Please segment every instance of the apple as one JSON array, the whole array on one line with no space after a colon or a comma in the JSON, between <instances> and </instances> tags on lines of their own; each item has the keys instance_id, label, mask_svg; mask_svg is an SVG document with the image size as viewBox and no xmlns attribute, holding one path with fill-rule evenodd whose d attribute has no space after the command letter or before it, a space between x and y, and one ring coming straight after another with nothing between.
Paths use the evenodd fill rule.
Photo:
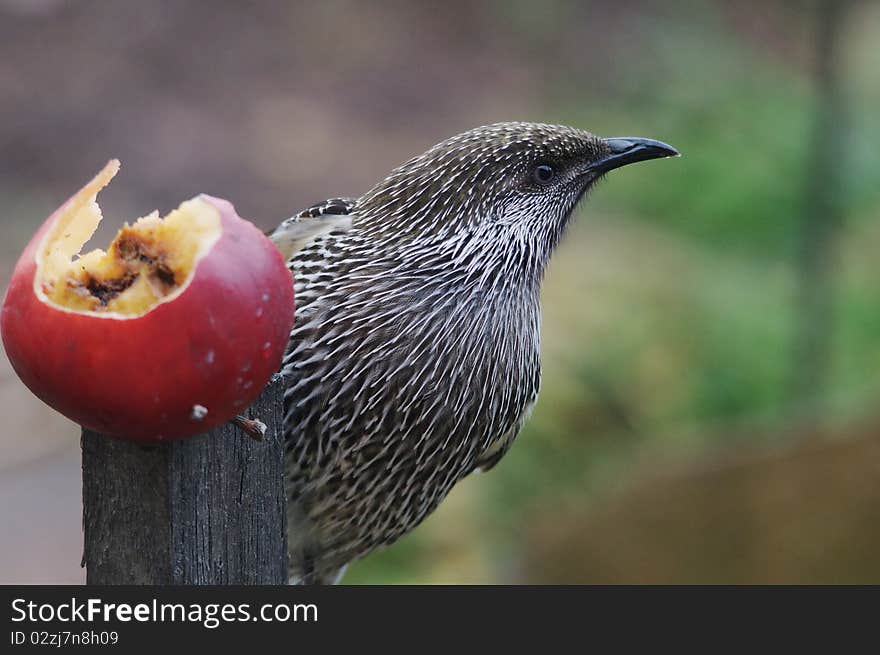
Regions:
<instances>
[{"instance_id":1,"label":"apple","mask_svg":"<svg viewBox=\"0 0 880 655\"><path fill-rule=\"evenodd\" d=\"M14 270L0 314L3 343L12 366L28 388L48 405L81 425L101 433L148 443L193 436L234 418L254 400L280 366L294 317L293 279L279 251L255 226L239 217L229 201L200 194L161 219L156 212L124 226L107 249L78 254L99 225L102 216L95 197L117 173L120 163L114 159L92 180L50 216L29 243Z\"/></svg>"}]
</instances>

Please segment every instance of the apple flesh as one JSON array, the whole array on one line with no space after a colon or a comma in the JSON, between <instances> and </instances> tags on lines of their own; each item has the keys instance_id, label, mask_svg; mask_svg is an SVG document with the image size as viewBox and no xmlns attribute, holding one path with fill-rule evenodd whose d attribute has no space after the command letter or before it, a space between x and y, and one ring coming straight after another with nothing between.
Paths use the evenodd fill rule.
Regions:
<instances>
[{"instance_id":1,"label":"apple flesh","mask_svg":"<svg viewBox=\"0 0 880 655\"><path fill-rule=\"evenodd\" d=\"M79 424L105 434L146 442L183 438L208 430L240 414L258 395L279 368L294 320L293 279L279 251L255 226L239 217L229 202L203 194L187 201L163 219L154 213L122 228L108 249L78 255L102 219L95 197L117 172L120 163L112 160L99 174L46 220L17 263L0 314L0 328L7 355L24 384L47 404Z\"/></svg>"}]
</instances>

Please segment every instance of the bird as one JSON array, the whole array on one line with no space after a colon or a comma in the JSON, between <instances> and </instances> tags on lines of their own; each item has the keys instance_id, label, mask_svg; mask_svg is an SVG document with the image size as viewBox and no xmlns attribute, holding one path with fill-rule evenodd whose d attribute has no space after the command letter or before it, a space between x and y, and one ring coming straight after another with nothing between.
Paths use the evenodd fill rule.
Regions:
<instances>
[{"instance_id":1,"label":"bird","mask_svg":"<svg viewBox=\"0 0 880 655\"><path fill-rule=\"evenodd\" d=\"M491 470L510 448L537 400L541 381L540 326L540 290L544 272L580 200L609 171L634 162L680 155L674 147L649 138L602 138L581 129L540 123L508 122L479 127L451 137L406 162L361 196L332 198L297 213L269 233L293 272L296 303L295 320L280 370L286 381L284 396L285 487L287 498L289 580L291 584L332 584L338 582L349 563L396 541L427 517L459 481L473 472Z\"/></svg>"}]
</instances>

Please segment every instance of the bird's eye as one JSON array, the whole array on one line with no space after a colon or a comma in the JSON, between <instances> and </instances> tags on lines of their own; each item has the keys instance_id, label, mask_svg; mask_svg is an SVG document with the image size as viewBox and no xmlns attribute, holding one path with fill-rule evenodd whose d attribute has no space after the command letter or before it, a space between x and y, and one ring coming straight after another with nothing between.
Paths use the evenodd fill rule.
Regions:
<instances>
[{"instance_id":1,"label":"bird's eye","mask_svg":"<svg viewBox=\"0 0 880 655\"><path fill-rule=\"evenodd\" d=\"M551 165L544 163L536 166L533 172L533 177L538 183L546 185L554 179L556 175L556 171Z\"/></svg>"}]
</instances>

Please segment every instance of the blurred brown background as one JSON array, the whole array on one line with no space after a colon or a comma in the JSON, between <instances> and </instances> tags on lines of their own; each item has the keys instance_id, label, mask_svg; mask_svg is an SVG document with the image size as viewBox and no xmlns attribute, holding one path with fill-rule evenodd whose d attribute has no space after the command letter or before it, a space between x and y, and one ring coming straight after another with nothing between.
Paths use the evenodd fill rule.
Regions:
<instances>
[{"instance_id":1,"label":"blurred brown background","mask_svg":"<svg viewBox=\"0 0 880 655\"><path fill-rule=\"evenodd\" d=\"M359 195L399 163L445 137L480 124L512 119L567 123L605 135L643 135L671 142L685 157L615 173L583 206L547 277L543 333L545 376L541 399L519 442L495 471L464 481L424 525L390 549L354 565L345 582L880 582L880 320L880 2L718 0L658 2L627 0L410 3L334 1L310 4L231 1L0 0L0 283L6 284L18 255L42 220L113 156L122 159L122 173L100 199L107 218L94 243L103 246L120 223L156 208L163 212L201 191L230 198L242 215L267 228L311 202L335 195ZM0 449L0 582L81 582L78 429L33 398L1 359L0 404L7 425Z\"/></svg>"}]
</instances>

